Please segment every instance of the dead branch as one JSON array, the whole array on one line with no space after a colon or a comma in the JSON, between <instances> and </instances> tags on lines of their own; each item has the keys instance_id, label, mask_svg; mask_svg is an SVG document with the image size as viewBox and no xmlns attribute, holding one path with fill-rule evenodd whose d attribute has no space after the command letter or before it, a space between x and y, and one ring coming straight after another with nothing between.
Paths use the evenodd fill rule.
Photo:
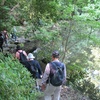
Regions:
<instances>
[{"instance_id":1,"label":"dead branch","mask_svg":"<svg viewBox=\"0 0 100 100\"><path fill-rule=\"evenodd\" d=\"M19 7L19 3L13 7L10 11L12 12L15 8Z\"/></svg>"}]
</instances>

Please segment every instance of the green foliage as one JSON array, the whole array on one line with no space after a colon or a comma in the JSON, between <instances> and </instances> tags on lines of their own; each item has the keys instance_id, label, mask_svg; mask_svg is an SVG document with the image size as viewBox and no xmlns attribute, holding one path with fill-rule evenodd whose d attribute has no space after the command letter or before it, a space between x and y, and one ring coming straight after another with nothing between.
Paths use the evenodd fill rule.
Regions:
<instances>
[{"instance_id":1,"label":"green foliage","mask_svg":"<svg viewBox=\"0 0 100 100\"><path fill-rule=\"evenodd\" d=\"M67 67L67 71L68 81L73 83L73 84L81 79L83 79L84 78L86 74L85 70L81 67L77 65L73 64L75 65L69 66ZM69 82L69 84L70 84L70 83Z\"/></svg>"},{"instance_id":2,"label":"green foliage","mask_svg":"<svg viewBox=\"0 0 100 100\"><path fill-rule=\"evenodd\" d=\"M81 91L83 93L88 95L91 100L100 100L100 91L97 87L96 89L95 85L88 79L84 80L83 80L78 83L76 87L77 87L77 89Z\"/></svg>"},{"instance_id":3,"label":"green foliage","mask_svg":"<svg viewBox=\"0 0 100 100\"><path fill-rule=\"evenodd\" d=\"M35 86L35 80L30 77L30 74L25 67L20 64L18 60L16 60L11 56L13 55L8 55L8 57L7 57L0 53L1 56L0 57L0 83L1 88L0 89L0 99L3 100L28 100L33 99L31 100L36 100L36 98L38 94L33 87ZM30 91L33 91L31 94Z\"/></svg>"},{"instance_id":4,"label":"green foliage","mask_svg":"<svg viewBox=\"0 0 100 100\"><path fill-rule=\"evenodd\" d=\"M99 69L99 62L98 64L99 60L99 50L100 52L99 48L89 47L91 48L84 48L84 50L80 50L80 54L78 51L76 55L74 53L74 57L73 54L71 54L70 61L67 65L68 66L67 68L68 80L69 84L73 85L73 87L77 88L79 90L83 93L87 95L92 100L99 100L100 98L99 80L100 77L99 74L95 75L94 76L93 71L97 69L99 72L100 67Z\"/></svg>"},{"instance_id":5,"label":"green foliage","mask_svg":"<svg viewBox=\"0 0 100 100\"><path fill-rule=\"evenodd\" d=\"M95 45L99 46L100 44L100 39L96 37L93 35L91 35L90 38L92 41L93 43L94 41L94 47Z\"/></svg>"},{"instance_id":6,"label":"green foliage","mask_svg":"<svg viewBox=\"0 0 100 100\"><path fill-rule=\"evenodd\" d=\"M6 2L5 0L3 4L1 0L0 13L1 25L0 25L2 30L2 28L7 28L8 30L14 25L23 25L24 20L25 21L30 22L38 26L41 24L41 19L44 23L47 20L52 21L56 21L64 19L67 20L77 19L84 20L94 20L98 21L99 19L99 8L100 10L99 4L100 2L97 0L93 1L93 2L90 0L74 0L76 1L70 0L49 0L44 2L44 0L27 0L29 1L21 0L22 1L16 0L7 0Z\"/></svg>"},{"instance_id":7,"label":"green foliage","mask_svg":"<svg viewBox=\"0 0 100 100\"><path fill-rule=\"evenodd\" d=\"M48 0L44 2L44 0L4 0L4 4L0 6L0 29L7 28L9 31L13 25L23 25L26 29L25 35L31 37L30 39L38 40L41 51L39 51L38 56L39 59L45 59L46 57L47 62L52 59L51 58L51 52L56 49L60 51L61 52L60 59L62 61L68 66L67 70L69 81L75 85L77 85L80 80L87 76L86 71L86 70L94 68L94 69L99 68L99 61L96 62L96 60L92 60L94 56L91 57L91 53L92 49L90 45L95 46L99 46L100 44L99 34L100 22L99 23L100 17L99 19L100 11L100 0ZM22 84L24 84L27 88L26 83L30 83L31 80L27 77L27 73L29 75L26 71L20 64L16 63L16 61L11 62L10 58L5 58L1 56L0 63L1 75L2 77L0 84L3 88L1 90L4 92L2 93L6 92L6 95L1 96L2 98L8 96L9 98L9 100L13 98L13 96L9 96L7 95L12 95L14 94L14 98L20 99L24 98L25 99L29 99L33 96L29 94L29 89L26 95L26 93L24 89ZM28 22L29 27L28 27L24 25L24 21ZM24 81L22 80L26 77L28 80L28 82L23 83ZM19 65L18 69L12 69L16 67L11 67L13 66L17 66ZM89 96L92 92L85 92L83 92L88 94ZM86 89L89 88L89 91L90 91L91 87L88 86ZM18 75L18 82L15 80ZM84 89L81 86L80 85L80 90ZM24 70L25 75L23 77L23 72ZM15 81L18 84L14 84ZM11 90L13 90L14 92L13 94ZM90 97L94 100L96 99L94 98ZM13 76L12 79L9 77ZM56 23L51 23L53 22L58 22ZM96 88L91 88L94 90ZM16 70L18 70L18 74ZM0 3L1 4L3 0ZM3 69L5 68L6 70ZM7 76L7 81L6 78ZM20 79L21 76L21 81ZM16 92L14 89L15 88Z\"/></svg>"}]
</instances>

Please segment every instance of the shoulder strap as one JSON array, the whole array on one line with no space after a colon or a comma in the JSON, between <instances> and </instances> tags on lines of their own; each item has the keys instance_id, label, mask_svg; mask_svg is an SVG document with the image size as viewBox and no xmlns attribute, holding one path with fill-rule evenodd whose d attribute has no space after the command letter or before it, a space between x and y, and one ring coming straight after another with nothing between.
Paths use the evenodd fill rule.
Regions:
<instances>
[{"instance_id":1,"label":"shoulder strap","mask_svg":"<svg viewBox=\"0 0 100 100\"><path fill-rule=\"evenodd\" d=\"M52 65L56 67L56 69L61 67L62 65L61 61L58 66L55 62L51 62Z\"/></svg>"},{"instance_id":2,"label":"shoulder strap","mask_svg":"<svg viewBox=\"0 0 100 100\"><path fill-rule=\"evenodd\" d=\"M32 66L32 65L28 60L29 65Z\"/></svg>"},{"instance_id":3,"label":"shoulder strap","mask_svg":"<svg viewBox=\"0 0 100 100\"><path fill-rule=\"evenodd\" d=\"M30 66L32 66L29 61L28 62Z\"/></svg>"},{"instance_id":4,"label":"shoulder strap","mask_svg":"<svg viewBox=\"0 0 100 100\"><path fill-rule=\"evenodd\" d=\"M23 49L22 52L16 51L19 53L23 53Z\"/></svg>"}]
</instances>

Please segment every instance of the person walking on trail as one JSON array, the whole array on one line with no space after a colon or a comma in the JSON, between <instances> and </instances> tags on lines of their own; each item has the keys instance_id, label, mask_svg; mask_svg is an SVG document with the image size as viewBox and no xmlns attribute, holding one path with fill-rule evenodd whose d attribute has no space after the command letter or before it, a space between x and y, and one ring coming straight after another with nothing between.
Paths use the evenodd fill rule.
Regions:
<instances>
[{"instance_id":1,"label":"person walking on trail","mask_svg":"<svg viewBox=\"0 0 100 100\"><path fill-rule=\"evenodd\" d=\"M0 51L2 50L3 53L3 40L4 42L3 37L1 32L0 35L0 46L1 50Z\"/></svg>"},{"instance_id":2,"label":"person walking on trail","mask_svg":"<svg viewBox=\"0 0 100 100\"><path fill-rule=\"evenodd\" d=\"M54 51L52 54L52 61L46 65L46 67L43 75L41 88L42 90L43 92L44 90L44 100L52 100L52 96L53 94L53 99L56 100L60 100L60 94L62 85L66 83L66 68L65 64L60 61L59 60L59 52L58 51Z\"/></svg>"},{"instance_id":3,"label":"person walking on trail","mask_svg":"<svg viewBox=\"0 0 100 100\"><path fill-rule=\"evenodd\" d=\"M16 27L14 25L12 32L11 31L11 36L12 40L16 41L17 37L16 33L17 33Z\"/></svg>"},{"instance_id":4,"label":"person walking on trail","mask_svg":"<svg viewBox=\"0 0 100 100\"><path fill-rule=\"evenodd\" d=\"M12 40L16 41L17 36L16 35L16 34L12 32L11 35Z\"/></svg>"},{"instance_id":5,"label":"person walking on trail","mask_svg":"<svg viewBox=\"0 0 100 100\"><path fill-rule=\"evenodd\" d=\"M17 58L20 62L21 63L24 65L27 60L27 53L25 51L21 49L20 45L17 45L16 50L15 58Z\"/></svg>"},{"instance_id":6,"label":"person walking on trail","mask_svg":"<svg viewBox=\"0 0 100 100\"><path fill-rule=\"evenodd\" d=\"M33 59L35 59L35 58L32 53L29 53L27 57L28 61L26 63L26 67L30 72L31 73L33 78L36 79L36 89L39 90L40 88L40 86L39 86L41 82L42 74L43 74L42 69L38 61Z\"/></svg>"},{"instance_id":7,"label":"person walking on trail","mask_svg":"<svg viewBox=\"0 0 100 100\"><path fill-rule=\"evenodd\" d=\"M3 35L5 46L8 46L8 35L6 30L4 30L3 33Z\"/></svg>"}]
</instances>

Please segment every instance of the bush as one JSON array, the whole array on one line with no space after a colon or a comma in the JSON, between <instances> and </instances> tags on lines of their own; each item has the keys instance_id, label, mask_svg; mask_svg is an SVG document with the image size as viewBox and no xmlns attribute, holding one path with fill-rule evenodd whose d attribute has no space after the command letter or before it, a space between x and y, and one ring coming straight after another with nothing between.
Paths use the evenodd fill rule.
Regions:
<instances>
[{"instance_id":1,"label":"bush","mask_svg":"<svg viewBox=\"0 0 100 100\"><path fill-rule=\"evenodd\" d=\"M32 87L36 86L35 85L35 80L30 77L30 74L24 66L20 64L18 60L16 60L11 56L13 55L8 55L8 57L6 57L2 54L0 54L1 55L0 58L0 100L36 100L36 98L38 95L38 94L35 90L34 88L33 88L34 93L32 92L31 94L30 92L32 89Z\"/></svg>"},{"instance_id":2,"label":"bush","mask_svg":"<svg viewBox=\"0 0 100 100\"><path fill-rule=\"evenodd\" d=\"M81 92L85 94L92 100L100 100L100 90L97 88L95 86L90 80L83 80L77 84L77 89L81 91Z\"/></svg>"},{"instance_id":3,"label":"bush","mask_svg":"<svg viewBox=\"0 0 100 100\"><path fill-rule=\"evenodd\" d=\"M75 64L71 65L73 66L68 66L67 71L68 80L67 78L68 82L67 80L67 85L71 85L76 89L78 89L81 93L86 95L92 100L100 100L100 90L97 88L95 86L91 81L92 80L87 79L89 80L84 79L88 76L87 75L84 69L82 68L84 67L81 67Z\"/></svg>"}]
</instances>

